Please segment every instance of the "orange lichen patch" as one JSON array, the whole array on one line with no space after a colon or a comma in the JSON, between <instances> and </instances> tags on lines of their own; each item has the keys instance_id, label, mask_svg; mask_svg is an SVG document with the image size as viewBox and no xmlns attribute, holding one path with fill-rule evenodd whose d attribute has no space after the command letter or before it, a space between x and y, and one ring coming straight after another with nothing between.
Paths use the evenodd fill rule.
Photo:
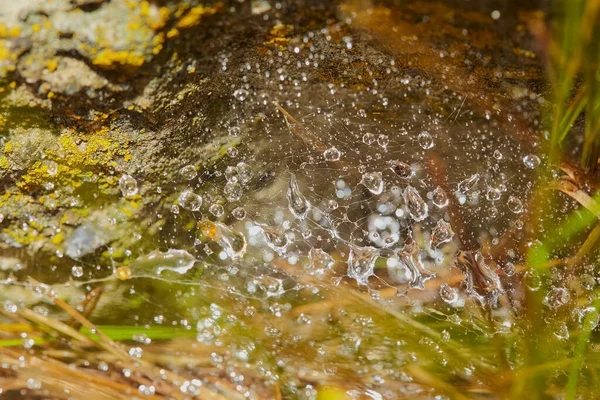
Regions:
<instances>
[{"instance_id":1,"label":"orange lichen patch","mask_svg":"<svg viewBox=\"0 0 600 400\"><path fill-rule=\"evenodd\" d=\"M216 13L222 6L222 3L218 3L211 7L207 7L203 5L199 5L190 9L189 11L178 20L176 24L177 28L189 28L198 25L200 21L203 16L212 15Z\"/></svg>"},{"instance_id":2,"label":"orange lichen patch","mask_svg":"<svg viewBox=\"0 0 600 400\"><path fill-rule=\"evenodd\" d=\"M131 279L133 275L131 269L127 266L120 266L122 267L118 267L115 271L115 275L119 280L123 281Z\"/></svg>"},{"instance_id":3,"label":"orange lichen patch","mask_svg":"<svg viewBox=\"0 0 600 400\"><path fill-rule=\"evenodd\" d=\"M198 223L198 228L200 235L206 238L213 240L216 238L217 232L217 227L215 224L208 220L203 220Z\"/></svg>"}]
</instances>

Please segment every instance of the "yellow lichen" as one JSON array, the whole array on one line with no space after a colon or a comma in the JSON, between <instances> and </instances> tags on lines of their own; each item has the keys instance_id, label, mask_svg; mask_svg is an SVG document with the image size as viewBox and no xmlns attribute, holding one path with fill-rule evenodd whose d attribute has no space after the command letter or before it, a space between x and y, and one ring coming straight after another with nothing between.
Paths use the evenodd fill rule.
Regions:
<instances>
[{"instance_id":1,"label":"yellow lichen","mask_svg":"<svg viewBox=\"0 0 600 400\"><path fill-rule=\"evenodd\" d=\"M6 170L11 168L10 162L9 161L6 156L0 156L0 169L2 169Z\"/></svg>"},{"instance_id":2,"label":"yellow lichen","mask_svg":"<svg viewBox=\"0 0 600 400\"><path fill-rule=\"evenodd\" d=\"M271 29L268 36L269 40L264 44L269 45L273 45L277 46L281 48L285 48L289 44L290 40L289 36L290 36L293 31L293 26L289 25L279 24L275 24Z\"/></svg>"},{"instance_id":3,"label":"yellow lichen","mask_svg":"<svg viewBox=\"0 0 600 400\"><path fill-rule=\"evenodd\" d=\"M534 52L525 49L519 48L513 48L512 50L514 54L524 56L528 58L535 58L536 56Z\"/></svg>"},{"instance_id":4,"label":"yellow lichen","mask_svg":"<svg viewBox=\"0 0 600 400\"><path fill-rule=\"evenodd\" d=\"M3 151L5 155L13 152L16 149L20 148L20 144L18 143L16 143L16 144L11 141L9 141L5 143Z\"/></svg>"},{"instance_id":5,"label":"yellow lichen","mask_svg":"<svg viewBox=\"0 0 600 400\"><path fill-rule=\"evenodd\" d=\"M172 28L172 29L168 31L166 35L168 39L171 39L177 37L179 34L179 30L176 28Z\"/></svg>"},{"instance_id":6,"label":"yellow lichen","mask_svg":"<svg viewBox=\"0 0 600 400\"><path fill-rule=\"evenodd\" d=\"M48 70L48 71L53 72L57 69L58 65L58 61L54 59L47 61L45 65Z\"/></svg>"},{"instance_id":7,"label":"yellow lichen","mask_svg":"<svg viewBox=\"0 0 600 400\"><path fill-rule=\"evenodd\" d=\"M51 242L56 245L58 245L62 243L63 242L65 238L63 232L59 232L51 238Z\"/></svg>"},{"instance_id":8,"label":"yellow lichen","mask_svg":"<svg viewBox=\"0 0 600 400\"><path fill-rule=\"evenodd\" d=\"M98 54L92 61L93 64L100 67L111 68L118 66L116 65L124 66L139 67L144 64L145 60L144 56L136 52L122 51L116 51L109 49L104 49L98 53Z\"/></svg>"},{"instance_id":9,"label":"yellow lichen","mask_svg":"<svg viewBox=\"0 0 600 400\"><path fill-rule=\"evenodd\" d=\"M183 17L181 17L177 23L177 28L189 28L198 25L200 21L203 16L215 14L221 7L221 3L218 3L214 6L210 7L206 7L203 5L199 5L190 9Z\"/></svg>"},{"instance_id":10,"label":"yellow lichen","mask_svg":"<svg viewBox=\"0 0 600 400\"><path fill-rule=\"evenodd\" d=\"M106 35L102 27L95 29L96 40L93 46L81 44L82 51L92 55L92 63L100 68L112 69L123 67L135 69L144 64L151 56L159 53L163 47L165 36L162 32L156 34L160 29L164 28L169 20L170 12L166 7L159 7L145 0L140 2L126 1L128 18L125 35L130 41L128 45L115 48L110 36ZM142 43L139 38L144 38Z\"/></svg>"},{"instance_id":11,"label":"yellow lichen","mask_svg":"<svg viewBox=\"0 0 600 400\"><path fill-rule=\"evenodd\" d=\"M33 229L27 229L15 228L11 229L6 227L3 231L4 235L9 238L23 246L28 246L35 242L44 238L37 230Z\"/></svg>"},{"instance_id":12,"label":"yellow lichen","mask_svg":"<svg viewBox=\"0 0 600 400\"><path fill-rule=\"evenodd\" d=\"M47 158L56 163L56 173L50 177L48 173L48 165L38 161L32 164L16 185L22 189L29 189L38 187L49 181L62 186L67 186L78 189L85 181L90 181L94 175L100 173L101 175L117 165L117 159L132 160L126 141L112 139L107 133L107 128L89 134L78 134L74 132L68 132L61 135L58 140L60 148L45 151ZM109 177L100 177L97 183L100 189L107 189L116 185Z\"/></svg>"},{"instance_id":13,"label":"yellow lichen","mask_svg":"<svg viewBox=\"0 0 600 400\"><path fill-rule=\"evenodd\" d=\"M0 38L19 37L21 32L19 27L7 27L5 23L0 23Z\"/></svg>"}]
</instances>

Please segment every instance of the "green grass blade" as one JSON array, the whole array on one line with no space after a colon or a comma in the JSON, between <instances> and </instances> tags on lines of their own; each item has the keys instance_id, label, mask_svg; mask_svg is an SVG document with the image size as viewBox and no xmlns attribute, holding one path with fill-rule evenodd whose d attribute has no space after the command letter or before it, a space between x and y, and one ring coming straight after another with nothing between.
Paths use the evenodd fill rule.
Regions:
<instances>
[{"instance_id":1,"label":"green grass blade","mask_svg":"<svg viewBox=\"0 0 600 400\"><path fill-rule=\"evenodd\" d=\"M583 365L588 344L591 333L598 323L600 304L600 299L595 300L591 310L588 312L583 321L582 327L575 351L574 360L569 373L566 389L566 400L574 400L576 397L580 371Z\"/></svg>"}]
</instances>

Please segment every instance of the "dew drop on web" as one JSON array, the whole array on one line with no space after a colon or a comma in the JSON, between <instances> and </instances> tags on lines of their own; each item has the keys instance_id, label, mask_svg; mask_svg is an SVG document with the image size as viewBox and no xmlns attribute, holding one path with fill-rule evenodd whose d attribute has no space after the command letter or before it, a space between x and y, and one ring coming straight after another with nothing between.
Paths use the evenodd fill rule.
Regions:
<instances>
[{"instance_id":1,"label":"dew drop on web","mask_svg":"<svg viewBox=\"0 0 600 400\"><path fill-rule=\"evenodd\" d=\"M341 152L335 147L332 147L324 151L323 156L326 161L331 161L331 162L339 160L341 156Z\"/></svg>"},{"instance_id":2,"label":"dew drop on web","mask_svg":"<svg viewBox=\"0 0 600 400\"><path fill-rule=\"evenodd\" d=\"M292 173L290 177L287 193L287 197L291 213L297 218L302 219L306 218L310 208L310 204L301 192L295 177Z\"/></svg>"},{"instance_id":3,"label":"dew drop on web","mask_svg":"<svg viewBox=\"0 0 600 400\"><path fill-rule=\"evenodd\" d=\"M440 287L439 291L440 297L443 301L449 304L455 304L459 297L457 289L454 288L445 283L443 283Z\"/></svg>"},{"instance_id":4,"label":"dew drop on web","mask_svg":"<svg viewBox=\"0 0 600 400\"><path fill-rule=\"evenodd\" d=\"M370 172L368 173L363 173L361 181L362 185L366 187L372 194L378 195L382 193L384 189L384 183L381 172Z\"/></svg>"},{"instance_id":5,"label":"dew drop on web","mask_svg":"<svg viewBox=\"0 0 600 400\"><path fill-rule=\"evenodd\" d=\"M445 207L449 204L449 200L446 193L445 192L442 188L438 186L433 190L432 195L432 201L435 206L440 209Z\"/></svg>"},{"instance_id":6,"label":"dew drop on web","mask_svg":"<svg viewBox=\"0 0 600 400\"><path fill-rule=\"evenodd\" d=\"M377 249L370 247L363 247L351 246L348 261L348 266L347 275L351 278L355 279L359 285L367 285L369 277L373 275L375 263L379 256L379 252Z\"/></svg>"},{"instance_id":7,"label":"dew drop on web","mask_svg":"<svg viewBox=\"0 0 600 400\"><path fill-rule=\"evenodd\" d=\"M447 243L451 241L454 235L451 224L443 220L439 220L434 228L431 233L430 240L430 245L432 249L436 249L443 244Z\"/></svg>"},{"instance_id":8,"label":"dew drop on web","mask_svg":"<svg viewBox=\"0 0 600 400\"><path fill-rule=\"evenodd\" d=\"M192 211L197 211L201 208L203 200L202 197L190 191L184 191L179 195L178 200L180 206L187 210Z\"/></svg>"},{"instance_id":9,"label":"dew drop on web","mask_svg":"<svg viewBox=\"0 0 600 400\"><path fill-rule=\"evenodd\" d=\"M136 179L131 176L127 174L123 174L120 178L118 182L119 187L124 197L133 196L138 193L138 185Z\"/></svg>"},{"instance_id":10,"label":"dew drop on web","mask_svg":"<svg viewBox=\"0 0 600 400\"><path fill-rule=\"evenodd\" d=\"M419 193L415 188L411 186L407 186L403 192L403 196L409 213L412 218L417 222L424 220L428 215L428 207L427 205Z\"/></svg>"}]
</instances>

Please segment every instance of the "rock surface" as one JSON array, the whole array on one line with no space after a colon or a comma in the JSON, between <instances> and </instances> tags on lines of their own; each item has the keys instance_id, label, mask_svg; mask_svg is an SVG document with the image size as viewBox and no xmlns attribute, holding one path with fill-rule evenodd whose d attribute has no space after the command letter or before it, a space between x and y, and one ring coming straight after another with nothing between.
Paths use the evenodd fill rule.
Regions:
<instances>
[{"instance_id":1,"label":"rock surface","mask_svg":"<svg viewBox=\"0 0 600 400\"><path fill-rule=\"evenodd\" d=\"M72 0L37 1L31 0L0 4L0 76L4 77L0 122L1 249L29 265L43 253L44 265L70 264L69 258L124 262L158 246L170 246L198 217L188 213L172 214L180 192L190 186L210 199L206 204L224 204L226 209L237 207L222 191L223 160L240 148L256 156L269 148L268 137L283 132L289 136L287 125L271 102L277 100L296 115L344 100L332 117L342 119L344 113L360 110L374 116L386 113L387 103L401 103L452 118L461 101L486 128L510 133L518 146L533 147L538 130L540 66L534 55L536 49L524 17L501 26L489 16L489 10L454 9L444 3L415 1L399 7L389 2L346 1L341 3L314 1L271 2L267 1L202 3L194 1ZM280 164L252 164L252 190L264 189ZM135 195L123 196L117 184L123 173L135 178L139 190ZM190 165L199 175L190 182L179 171ZM374 8L364 12L366 3Z\"/></svg>"}]
</instances>

